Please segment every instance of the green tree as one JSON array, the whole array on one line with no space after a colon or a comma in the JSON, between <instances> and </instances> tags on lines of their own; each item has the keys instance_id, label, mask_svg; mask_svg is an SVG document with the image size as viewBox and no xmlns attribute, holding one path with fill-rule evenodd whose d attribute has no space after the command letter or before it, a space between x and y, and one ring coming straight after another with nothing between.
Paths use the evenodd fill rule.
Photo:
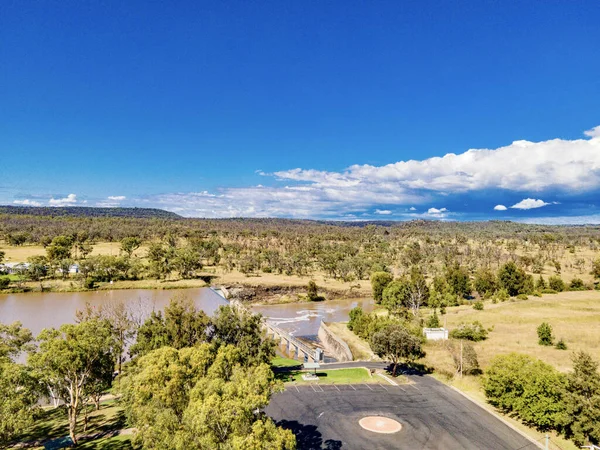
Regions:
<instances>
[{"instance_id":1,"label":"green tree","mask_svg":"<svg viewBox=\"0 0 600 450\"><path fill-rule=\"evenodd\" d=\"M371 282L373 297L376 303L381 303L384 289L393 281L393 276L387 272L382 271L380 272L375 272L371 274Z\"/></svg>"},{"instance_id":2,"label":"green tree","mask_svg":"<svg viewBox=\"0 0 600 450\"><path fill-rule=\"evenodd\" d=\"M389 359L393 364L393 376L396 376L397 366L402 359L409 361L413 361L425 355L421 347L421 339L413 335L404 327L400 325L391 325L374 334L371 339L371 347L374 353L383 358Z\"/></svg>"},{"instance_id":3,"label":"green tree","mask_svg":"<svg viewBox=\"0 0 600 450\"><path fill-rule=\"evenodd\" d=\"M517 414L521 420L542 430L548 430L554 428L561 421L564 414L564 408L562 396L563 388L565 382L564 377L551 366L527 355L512 353L507 355L496 356L492 361L485 374L483 381L484 390L489 403L508 413Z\"/></svg>"},{"instance_id":4,"label":"green tree","mask_svg":"<svg viewBox=\"0 0 600 450\"><path fill-rule=\"evenodd\" d=\"M393 314L398 314L401 312L406 310L409 297L409 286L407 281L405 278L391 281L383 291L381 304Z\"/></svg>"},{"instance_id":5,"label":"green tree","mask_svg":"<svg viewBox=\"0 0 600 450\"><path fill-rule=\"evenodd\" d=\"M541 291L548 288L548 286L545 280L541 274L535 285L535 288Z\"/></svg>"},{"instance_id":6,"label":"green tree","mask_svg":"<svg viewBox=\"0 0 600 450\"><path fill-rule=\"evenodd\" d=\"M452 293L460 297L467 297L472 293L472 288L469 274L465 268L457 263L448 267L447 267L445 275L451 293Z\"/></svg>"},{"instance_id":7,"label":"green tree","mask_svg":"<svg viewBox=\"0 0 600 450\"><path fill-rule=\"evenodd\" d=\"M30 353L28 362L47 389L50 396L62 400L67 408L69 428L69 435L74 444L78 443L76 432L79 415L87 402L95 392L94 386L111 377L114 370L114 361L113 350L115 345L109 323L101 320L89 320L75 325L71 324L62 325L59 329L44 329L36 339L40 342L38 351Z\"/></svg>"},{"instance_id":8,"label":"green tree","mask_svg":"<svg viewBox=\"0 0 600 450\"><path fill-rule=\"evenodd\" d=\"M591 275L593 275L593 277L597 279L600 278L600 258L598 258L594 260L592 264L592 268Z\"/></svg>"},{"instance_id":9,"label":"green tree","mask_svg":"<svg viewBox=\"0 0 600 450\"><path fill-rule=\"evenodd\" d=\"M221 306L214 315L212 319L212 329L209 337L210 341L218 346L229 345L235 346L241 353L244 361L248 361L248 364L270 363L271 359L275 356L275 345L274 341L266 336L262 329L262 318L259 314L254 314L242 308L238 308L233 306Z\"/></svg>"},{"instance_id":10,"label":"green tree","mask_svg":"<svg viewBox=\"0 0 600 450\"><path fill-rule=\"evenodd\" d=\"M552 330L552 327L548 323L544 322L537 328L538 341L539 345L546 346L552 346L554 341Z\"/></svg>"},{"instance_id":11,"label":"green tree","mask_svg":"<svg viewBox=\"0 0 600 450\"><path fill-rule=\"evenodd\" d=\"M476 272L474 283L474 287L478 294L482 297L486 297L490 296L496 292L497 288L497 280L495 274L490 270L486 268L483 268Z\"/></svg>"},{"instance_id":12,"label":"green tree","mask_svg":"<svg viewBox=\"0 0 600 450\"><path fill-rule=\"evenodd\" d=\"M594 361L590 355L580 351L573 356L573 371L567 375L566 385L563 396L563 400L565 407L565 413L563 423L566 435L572 439L580 446L600 443L600 374L598 370L598 362Z\"/></svg>"},{"instance_id":13,"label":"green tree","mask_svg":"<svg viewBox=\"0 0 600 450\"><path fill-rule=\"evenodd\" d=\"M56 262L63 260L67 260L71 259L72 253L73 241L71 237L65 236L58 236L53 239L51 244L46 247L46 251L48 260Z\"/></svg>"},{"instance_id":14,"label":"green tree","mask_svg":"<svg viewBox=\"0 0 600 450\"><path fill-rule=\"evenodd\" d=\"M525 293L524 288L526 276L524 270L517 266L513 261L509 261L500 268L498 276L499 285L507 291L509 295L513 297L521 293Z\"/></svg>"},{"instance_id":15,"label":"green tree","mask_svg":"<svg viewBox=\"0 0 600 450\"><path fill-rule=\"evenodd\" d=\"M128 258L131 258L133 254L141 245L141 239L137 237L126 237L121 240L121 250L127 254Z\"/></svg>"},{"instance_id":16,"label":"green tree","mask_svg":"<svg viewBox=\"0 0 600 450\"><path fill-rule=\"evenodd\" d=\"M551 276L549 279L549 288L555 291L560 292L561 292L565 290L565 285L563 280L558 276Z\"/></svg>"},{"instance_id":17,"label":"green tree","mask_svg":"<svg viewBox=\"0 0 600 450\"><path fill-rule=\"evenodd\" d=\"M477 342L478 341L485 340L487 337L487 331L479 321L474 321L471 323L463 323L459 324L457 328L453 329L450 333L450 337L457 339L464 339Z\"/></svg>"},{"instance_id":18,"label":"green tree","mask_svg":"<svg viewBox=\"0 0 600 450\"><path fill-rule=\"evenodd\" d=\"M197 310L191 300L181 297L174 297L165 309L164 315L160 312L152 312L150 316L138 330L136 343L130 349L131 355L142 355L163 346L168 346L178 349L195 345L207 341L210 323L208 316L202 310Z\"/></svg>"},{"instance_id":19,"label":"green tree","mask_svg":"<svg viewBox=\"0 0 600 450\"><path fill-rule=\"evenodd\" d=\"M137 430L135 441L146 449L184 450L189 448L224 449L260 448L273 449L295 449L295 438L291 432L276 427L271 420L256 411L265 407L273 393L283 389L266 363L248 367L239 350L231 345L222 345L215 355L213 345L200 344L195 347L178 350L168 347L157 349L138 359L135 365L122 381L123 401L128 419ZM255 448L251 443L259 444Z\"/></svg>"},{"instance_id":20,"label":"green tree","mask_svg":"<svg viewBox=\"0 0 600 450\"><path fill-rule=\"evenodd\" d=\"M324 300L324 298L318 294L318 287L314 280L310 280L307 286L307 297L309 301L319 301Z\"/></svg>"}]
</instances>

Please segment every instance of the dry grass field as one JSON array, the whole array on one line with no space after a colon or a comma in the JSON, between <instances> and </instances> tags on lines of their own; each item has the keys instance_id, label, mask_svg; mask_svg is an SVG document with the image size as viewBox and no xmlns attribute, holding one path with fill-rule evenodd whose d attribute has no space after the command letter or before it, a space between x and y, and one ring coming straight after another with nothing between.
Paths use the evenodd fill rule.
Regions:
<instances>
[{"instance_id":1,"label":"dry grass field","mask_svg":"<svg viewBox=\"0 0 600 450\"><path fill-rule=\"evenodd\" d=\"M571 369L571 352L583 350L600 360L600 291L580 291L546 295L540 298L530 296L528 300L495 304L486 302L484 311L478 311L469 306L449 308L446 318L448 328L452 330L461 322L479 321L487 328L493 328L486 340L474 344L481 366L484 370L495 355L512 352L524 353L543 360L563 372ZM539 345L536 329L543 322L548 322L552 327L556 340L563 338L568 347L567 351ZM428 343L426 347L428 363L434 366L451 370L451 359L442 344Z\"/></svg>"}]
</instances>

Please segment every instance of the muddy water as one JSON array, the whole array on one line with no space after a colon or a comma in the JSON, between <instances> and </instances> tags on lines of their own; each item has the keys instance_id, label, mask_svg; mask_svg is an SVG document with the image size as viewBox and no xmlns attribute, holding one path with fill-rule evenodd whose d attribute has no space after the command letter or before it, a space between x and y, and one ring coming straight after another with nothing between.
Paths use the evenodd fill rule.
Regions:
<instances>
[{"instance_id":1,"label":"muddy water","mask_svg":"<svg viewBox=\"0 0 600 450\"><path fill-rule=\"evenodd\" d=\"M184 296L193 300L197 308L204 310L207 314L211 314L221 305L228 304L225 300L209 288L198 289L166 290L123 290L65 293L0 294L0 322L5 324L20 321L36 335L44 328L57 327L62 324L75 322L75 312L84 308L87 301L93 306L112 301L124 301L138 314L147 316L153 309L162 310L174 296ZM362 300L342 300L307 303L295 303L265 306L256 306L251 308L282 328L296 336L316 336L321 321L346 321L350 310L356 306L361 306L367 313L373 309L373 301L368 299Z\"/></svg>"},{"instance_id":2,"label":"muddy water","mask_svg":"<svg viewBox=\"0 0 600 450\"><path fill-rule=\"evenodd\" d=\"M18 320L36 336L44 328L57 327L62 324L75 322L75 312L84 308L87 301L93 306L112 301L126 302L134 312L143 315L149 314L153 309L160 310L164 308L174 296L184 296L193 300L197 308L204 310L207 314L211 314L221 305L228 304L225 300L209 288L199 288L197 289L167 290L123 290L65 293L33 293L0 295L0 323L11 323Z\"/></svg>"}]
</instances>

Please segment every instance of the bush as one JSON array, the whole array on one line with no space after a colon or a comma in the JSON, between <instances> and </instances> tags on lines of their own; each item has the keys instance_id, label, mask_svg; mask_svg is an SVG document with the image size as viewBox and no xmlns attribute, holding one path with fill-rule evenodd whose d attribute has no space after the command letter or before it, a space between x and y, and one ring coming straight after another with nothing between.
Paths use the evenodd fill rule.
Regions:
<instances>
[{"instance_id":1,"label":"bush","mask_svg":"<svg viewBox=\"0 0 600 450\"><path fill-rule=\"evenodd\" d=\"M556 343L555 348L561 350L567 350L567 346L563 339L562 338Z\"/></svg>"},{"instance_id":2,"label":"bush","mask_svg":"<svg viewBox=\"0 0 600 450\"><path fill-rule=\"evenodd\" d=\"M537 329L538 341L539 345L545 346L549 346L553 345L554 339L552 333L552 327L548 323L544 322Z\"/></svg>"},{"instance_id":3,"label":"bush","mask_svg":"<svg viewBox=\"0 0 600 450\"><path fill-rule=\"evenodd\" d=\"M324 300L324 297L318 295L318 287L314 281L310 280L307 286L307 297L309 301L320 301Z\"/></svg>"},{"instance_id":4,"label":"bush","mask_svg":"<svg viewBox=\"0 0 600 450\"><path fill-rule=\"evenodd\" d=\"M84 285L85 289L94 289L95 287L95 279L92 277L87 277L85 280Z\"/></svg>"},{"instance_id":5,"label":"bush","mask_svg":"<svg viewBox=\"0 0 600 450\"><path fill-rule=\"evenodd\" d=\"M0 277L0 289L5 289L9 287L10 281L9 277Z\"/></svg>"},{"instance_id":6,"label":"bush","mask_svg":"<svg viewBox=\"0 0 600 450\"><path fill-rule=\"evenodd\" d=\"M432 315L428 317L428 318L426 322L426 327L429 328L438 328L440 327L440 323L439 318L436 312L434 311Z\"/></svg>"},{"instance_id":7,"label":"bush","mask_svg":"<svg viewBox=\"0 0 600 450\"><path fill-rule=\"evenodd\" d=\"M476 301L473 305L473 309L478 310L482 310L484 309L484 305L482 301Z\"/></svg>"},{"instance_id":8,"label":"bush","mask_svg":"<svg viewBox=\"0 0 600 450\"><path fill-rule=\"evenodd\" d=\"M552 289L544 289L540 292L543 294L557 294L558 292L556 290Z\"/></svg>"},{"instance_id":9,"label":"bush","mask_svg":"<svg viewBox=\"0 0 600 450\"><path fill-rule=\"evenodd\" d=\"M558 276L550 276L548 284L550 289L551 289L557 292L561 292L565 290L565 285L563 280Z\"/></svg>"},{"instance_id":10,"label":"bush","mask_svg":"<svg viewBox=\"0 0 600 450\"><path fill-rule=\"evenodd\" d=\"M478 341L485 340L487 337L487 331L480 322L476 321L469 324L467 323L462 323L455 329L450 332L450 337L457 339L464 339L477 342Z\"/></svg>"},{"instance_id":11,"label":"bush","mask_svg":"<svg viewBox=\"0 0 600 450\"><path fill-rule=\"evenodd\" d=\"M536 297L541 297L542 295L542 294L539 290L535 290L537 291L534 291L532 295Z\"/></svg>"},{"instance_id":12,"label":"bush","mask_svg":"<svg viewBox=\"0 0 600 450\"><path fill-rule=\"evenodd\" d=\"M527 300L528 298L527 294L519 294L515 297L519 300Z\"/></svg>"},{"instance_id":13,"label":"bush","mask_svg":"<svg viewBox=\"0 0 600 450\"><path fill-rule=\"evenodd\" d=\"M498 291L497 292L494 297L498 301L503 302L507 301L510 297L507 290L503 288Z\"/></svg>"},{"instance_id":14,"label":"bush","mask_svg":"<svg viewBox=\"0 0 600 450\"><path fill-rule=\"evenodd\" d=\"M572 279L569 286L569 290L575 291L579 291L587 289L586 288L584 283L582 279L577 278L573 278L575 279Z\"/></svg>"},{"instance_id":15,"label":"bush","mask_svg":"<svg viewBox=\"0 0 600 450\"><path fill-rule=\"evenodd\" d=\"M505 412L515 414L525 422L536 427L541 430L548 430L556 427L565 413L562 398L565 382L565 377L548 364L527 355L513 353L508 355L501 355L494 358L486 372L483 381L484 390L489 403Z\"/></svg>"}]
</instances>

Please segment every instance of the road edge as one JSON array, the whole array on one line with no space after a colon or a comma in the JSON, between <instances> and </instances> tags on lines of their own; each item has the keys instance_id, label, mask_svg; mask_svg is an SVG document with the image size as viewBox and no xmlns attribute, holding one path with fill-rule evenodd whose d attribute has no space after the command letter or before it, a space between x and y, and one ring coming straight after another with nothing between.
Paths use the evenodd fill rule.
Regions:
<instances>
[{"instance_id":1,"label":"road edge","mask_svg":"<svg viewBox=\"0 0 600 450\"><path fill-rule=\"evenodd\" d=\"M495 417L507 426L521 435L539 448L543 450L545 447L539 442L535 440L530 436L506 420L501 416L499 414L483 405L477 400L473 398L459 389L451 385L446 385L456 392L480 408L489 413Z\"/></svg>"}]
</instances>

